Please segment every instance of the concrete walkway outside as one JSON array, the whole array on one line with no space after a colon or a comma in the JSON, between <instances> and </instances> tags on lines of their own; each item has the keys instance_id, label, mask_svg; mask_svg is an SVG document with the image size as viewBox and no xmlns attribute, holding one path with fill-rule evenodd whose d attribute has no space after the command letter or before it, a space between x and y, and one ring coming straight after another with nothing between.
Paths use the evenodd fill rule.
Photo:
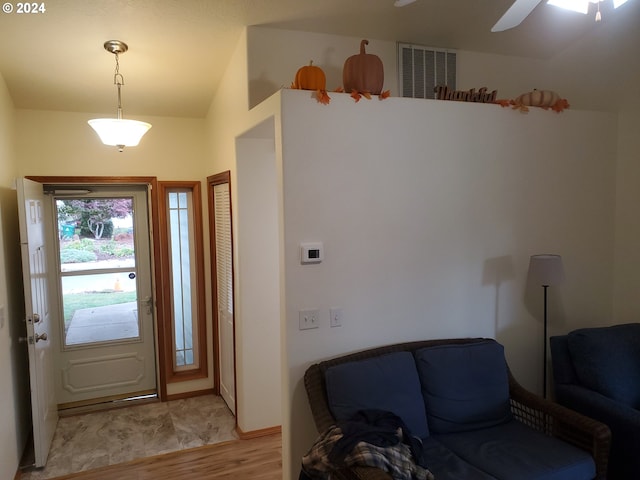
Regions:
<instances>
[{"instance_id":1,"label":"concrete walkway outside","mask_svg":"<svg viewBox=\"0 0 640 480\"><path fill-rule=\"evenodd\" d=\"M66 345L72 345L134 338L139 335L137 308L136 302L131 302L100 307L89 308L76 310L72 318L66 333Z\"/></svg>"}]
</instances>

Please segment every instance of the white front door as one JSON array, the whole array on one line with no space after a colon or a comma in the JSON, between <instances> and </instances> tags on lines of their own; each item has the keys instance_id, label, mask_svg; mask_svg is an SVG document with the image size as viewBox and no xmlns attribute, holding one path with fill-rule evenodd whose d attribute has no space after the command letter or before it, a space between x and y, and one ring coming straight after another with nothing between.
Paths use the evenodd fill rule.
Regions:
<instances>
[{"instance_id":1,"label":"white front door","mask_svg":"<svg viewBox=\"0 0 640 480\"><path fill-rule=\"evenodd\" d=\"M57 247L55 291L59 300L60 321L58 328L60 348L57 353L56 395L61 408L94 403L126 397L156 393L156 367L149 225L147 186L88 186L84 194L77 185L67 191L63 186L47 187L50 191L48 206L54 226L52 243Z\"/></svg>"},{"instance_id":2,"label":"white front door","mask_svg":"<svg viewBox=\"0 0 640 480\"><path fill-rule=\"evenodd\" d=\"M29 363L35 466L42 467L46 464L50 445L54 434L58 418L54 382L54 356L53 339L55 315L49 307L48 296L47 258L45 244L44 214L43 209L44 198L41 184L24 179L17 179L17 185L20 237L22 262Z\"/></svg>"}]
</instances>

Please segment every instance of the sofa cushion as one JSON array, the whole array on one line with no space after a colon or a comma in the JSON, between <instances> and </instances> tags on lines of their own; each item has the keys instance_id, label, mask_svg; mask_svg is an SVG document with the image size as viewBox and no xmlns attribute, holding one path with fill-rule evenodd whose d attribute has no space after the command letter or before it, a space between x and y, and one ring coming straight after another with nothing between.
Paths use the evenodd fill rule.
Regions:
<instances>
[{"instance_id":1,"label":"sofa cushion","mask_svg":"<svg viewBox=\"0 0 640 480\"><path fill-rule=\"evenodd\" d=\"M489 427L506 422L512 418L509 401L508 372L502 345L494 341L487 341L477 343L444 345L424 348L415 352L416 361L422 389L430 432L443 433L457 432Z\"/></svg>"},{"instance_id":2,"label":"sofa cushion","mask_svg":"<svg viewBox=\"0 0 640 480\"><path fill-rule=\"evenodd\" d=\"M424 438L429 435L418 375L412 354L408 352L395 352L382 356L339 364L328 368L325 373L325 378L329 407L334 417L340 421L348 420L361 410L371 409L389 411L400 417L413 435Z\"/></svg>"},{"instance_id":3,"label":"sofa cushion","mask_svg":"<svg viewBox=\"0 0 640 480\"><path fill-rule=\"evenodd\" d=\"M555 480L592 480L596 474L594 460L587 452L555 438L543 434L515 420L508 422L494 427L467 432L438 435L432 434L434 439L446 446L461 458L498 479L507 480L532 480L536 479Z\"/></svg>"},{"instance_id":4,"label":"sofa cushion","mask_svg":"<svg viewBox=\"0 0 640 480\"><path fill-rule=\"evenodd\" d=\"M604 327L579 329L568 334L568 347L577 377L582 385L601 394L635 408L640 408L640 323Z\"/></svg>"},{"instance_id":5,"label":"sofa cushion","mask_svg":"<svg viewBox=\"0 0 640 480\"><path fill-rule=\"evenodd\" d=\"M431 436L423 440L423 453L428 469L434 476L436 480L496 480L496 478L481 470L461 458L441 443Z\"/></svg>"}]
</instances>

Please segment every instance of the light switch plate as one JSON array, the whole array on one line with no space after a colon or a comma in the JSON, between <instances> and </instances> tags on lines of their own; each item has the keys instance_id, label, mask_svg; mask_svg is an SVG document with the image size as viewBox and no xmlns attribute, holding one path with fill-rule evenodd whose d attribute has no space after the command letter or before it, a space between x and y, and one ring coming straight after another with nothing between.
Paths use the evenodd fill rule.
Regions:
<instances>
[{"instance_id":1,"label":"light switch plate","mask_svg":"<svg viewBox=\"0 0 640 480\"><path fill-rule=\"evenodd\" d=\"M319 327L319 310L303 310L299 311L299 330L315 329Z\"/></svg>"},{"instance_id":2,"label":"light switch plate","mask_svg":"<svg viewBox=\"0 0 640 480\"><path fill-rule=\"evenodd\" d=\"M333 327L338 327L342 326L343 322L343 312L341 308L333 308L331 309L330 310L330 326Z\"/></svg>"}]
</instances>

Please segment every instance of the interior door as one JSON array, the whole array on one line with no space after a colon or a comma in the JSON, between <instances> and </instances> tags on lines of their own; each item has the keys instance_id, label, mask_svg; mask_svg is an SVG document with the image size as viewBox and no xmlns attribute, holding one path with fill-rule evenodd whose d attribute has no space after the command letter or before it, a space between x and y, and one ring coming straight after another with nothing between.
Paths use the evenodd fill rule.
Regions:
<instances>
[{"instance_id":1,"label":"interior door","mask_svg":"<svg viewBox=\"0 0 640 480\"><path fill-rule=\"evenodd\" d=\"M210 186L213 190L213 203L215 239L216 294L218 326L219 351L220 393L230 409L235 414L236 393L235 388L235 344L233 303L234 299L232 263L233 259L232 246L231 205L229 181Z\"/></svg>"},{"instance_id":2,"label":"interior door","mask_svg":"<svg viewBox=\"0 0 640 480\"><path fill-rule=\"evenodd\" d=\"M18 200L19 222L25 305L30 381L34 447L36 468L45 466L58 418L54 381L53 320L49 306L47 281L48 277L43 207L44 197L41 184L22 178L16 181Z\"/></svg>"},{"instance_id":3,"label":"interior door","mask_svg":"<svg viewBox=\"0 0 640 480\"><path fill-rule=\"evenodd\" d=\"M46 186L50 192L48 206L54 226L52 243L57 247L55 292L59 301L60 321L58 327L61 348L57 352L56 394L61 408L98 403L115 399L156 393L156 371L154 323L147 186L88 186L85 191L76 186L67 189L63 186Z\"/></svg>"}]
</instances>

